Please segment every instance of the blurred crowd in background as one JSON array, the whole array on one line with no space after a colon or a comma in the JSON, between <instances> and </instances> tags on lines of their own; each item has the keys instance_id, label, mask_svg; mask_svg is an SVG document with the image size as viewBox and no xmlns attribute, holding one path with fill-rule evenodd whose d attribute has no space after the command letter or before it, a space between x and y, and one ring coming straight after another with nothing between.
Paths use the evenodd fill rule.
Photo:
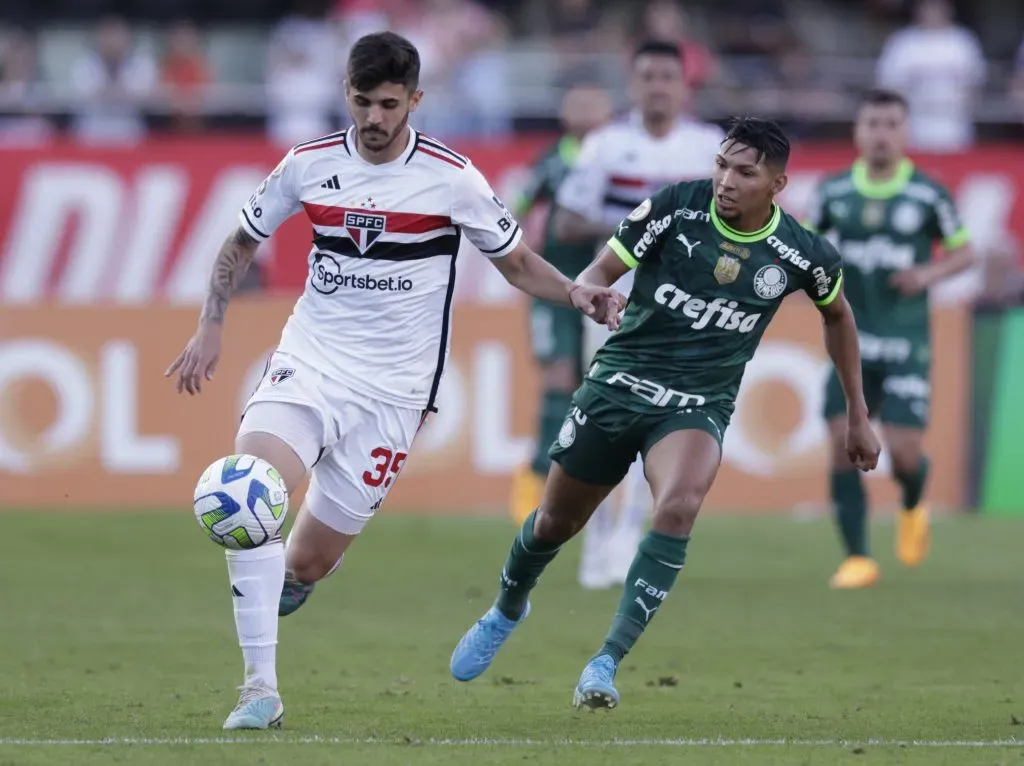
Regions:
<instances>
[{"instance_id":1,"label":"blurred crowd in background","mask_svg":"<svg viewBox=\"0 0 1024 766\"><path fill-rule=\"evenodd\" d=\"M777 116L797 138L846 136L857 92L875 83L896 87L911 97L913 147L936 152L957 152L982 139L1024 136L1024 3L934 0L635 0L245 0L5 0L0 15L0 142L37 142L65 132L87 142L129 142L153 131L261 130L284 146L346 125L341 83L348 46L363 33L388 28L410 37L422 52L425 98L417 123L425 130L446 139L495 137L556 127L561 92L572 82L587 81L606 85L622 107L628 50L641 38L672 40L683 46L694 115L711 121L739 111Z\"/></svg>"}]
</instances>

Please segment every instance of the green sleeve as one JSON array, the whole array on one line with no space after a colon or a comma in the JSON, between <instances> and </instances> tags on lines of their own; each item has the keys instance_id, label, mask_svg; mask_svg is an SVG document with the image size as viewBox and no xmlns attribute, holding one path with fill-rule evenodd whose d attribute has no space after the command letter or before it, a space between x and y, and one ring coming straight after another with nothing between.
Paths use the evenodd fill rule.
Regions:
<instances>
[{"instance_id":1,"label":"green sleeve","mask_svg":"<svg viewBox=\"0 0 1024 766\"><path fill-rule=\"evenodd\" d=\"M630 269L636 268L641 261L655 259L660 251L672 222L676 207L676 186L667 186L657 192L634 209L618 226L616 234L609 240L608 245Z\"/></svg>"},{"instance_id":2,"label":"green sleeve","mask_svg":"<svg viewBox=\"0 0 1024 766\"><path fill-rule=\"evenodd\" d=\"M841 256L831 242L820 236L814 236L815 248L811 266L807 272L807 277L804 287L805 292L817 306L824 307L830 305L841 293L843 279L842 262Z\"/></svg>"},{"instance_id":3,"label":"green sleeve","mask_svg":"<svg viewBox=\"0 0 1024 766\"><path fill-rule=\"evenodd\" d=\"M936 185L937 196L932 208L932 213L930 223L930 232L935 240L939 240L947 250L955 249L969 242L970 236L960 217L950 194L946 188Z\"/></svg>"}]
</instances>

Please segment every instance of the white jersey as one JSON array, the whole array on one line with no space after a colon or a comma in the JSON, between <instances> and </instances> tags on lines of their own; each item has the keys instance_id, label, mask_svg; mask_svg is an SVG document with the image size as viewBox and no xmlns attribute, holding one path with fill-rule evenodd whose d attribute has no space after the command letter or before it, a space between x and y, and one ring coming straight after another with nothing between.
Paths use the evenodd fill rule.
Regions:
<instances>
[{"instance_id":1,"label":"white jersey","mask_svg":"<svg viewBox=\"0 0 1024 766\"><path fill-rule=\"evenodd\" d=\"M603 222L609 226L609 232L643 201L664 186L682 181L709 177L713 171L715 158L725 133L717 126L680 119L665 137L653 137L643 126L640 114L632 113L628 119L593 131L584 139L577 161L555 196L557 204L594 222Z\"/></svg>"},{"instance_id":2,"label":"white jersey","mask_svg":"<svg viewBox=\"0 0 1024 766\"><path fill-rule=\"evenodd\" d=\"M519 226L471 161L414 130L404 153L392 162L375 166L359 157L354 129L350 130L295 146L249 200L240 214L241 227L259 241L266 239L289 217L303 209L313 227L313 246L308 256L309 279L283 331L278 350L310 364L320 373L378 401L407 408L433 409L448 352L457 255L462 234L487 257L500 257L512 251L522 237Z\"/></svg>"},{"instance_id":3,"label":"white jersey","mask_svg":"<svg viewBox=\"0 0 1024 766\"><path fill-rule=\"evenodd\" d=\"M725 134L718 126L679 119L668 134L660 138L653 136L643 127L641 114L634 112L627 119L593 131L584 139L575 165L556 193L556 204L591 221L607 225L609 233L636 207L662 187L682 181L706 178L713 172L715 159ZM588 360L609 337L608 328L589 322L584 324L584 358ZM613 286L626 295L631 292L636 272L630 269Z\"/></svg>"}]
</instances>

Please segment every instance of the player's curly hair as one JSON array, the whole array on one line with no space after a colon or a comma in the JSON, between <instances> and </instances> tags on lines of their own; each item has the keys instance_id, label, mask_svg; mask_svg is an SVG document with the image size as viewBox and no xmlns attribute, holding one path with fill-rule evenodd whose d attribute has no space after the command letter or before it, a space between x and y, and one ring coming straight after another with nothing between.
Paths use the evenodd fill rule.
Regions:
<instances>
[{"instance_id":1,"label":"player's curly hair","mask_svg":"<svg viewBox=\"0 0 1024 766\"><path fill-rule=\"evenodd\" d=\"M357 91L370 91L386 83L402 84L411 92L417 90L420 73L420 56L415 46L407 39L393 32L385 31L366 35L358 39L353 46L349 55L347 66L347 76L350 86Z\"/></svg>"},{"instance_id":2,"label":"player's curly hair","mask_svg":"<svg viewBox=\"0 0 1024 766\"><path fill-rule=\"evenodd\" d=\"M736 142L755 149L758 154L758 160L779 171L784 170L789 160L791 148L789 139L778 124L772 120L746 116L732 118L729 122L729 128L723 143Z\"/></svg>"}]
</instances>

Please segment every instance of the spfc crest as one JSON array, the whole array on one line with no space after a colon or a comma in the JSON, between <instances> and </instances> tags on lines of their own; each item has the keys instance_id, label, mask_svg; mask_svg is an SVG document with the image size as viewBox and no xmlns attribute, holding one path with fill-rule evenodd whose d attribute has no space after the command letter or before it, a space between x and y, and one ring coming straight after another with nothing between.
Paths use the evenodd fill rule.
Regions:
<instances>
[{"instance_id":1,"label":"spfc crest","mask_svg":"<svg viewBox=\"0 0 1024 766\"><path fill-rule=\"evenodd\" d=\"M294 376L295 372L294 368L279 368L272 371L269 376L270 383L274 386Z\"/></svg>"},{"instance_id":2,"label":"spfc crest","mask_svg":"<svg viewBox=\"0 0 1024 766\"><path fill-rule=\"evenodd\" d=\"M862 210L861 220L863 225L868 228L878 228L883 224L885 216L885 203L876 201L866 201Z\"/></svg>"},{"instance_id":3,"label":"spfc crest","mask_svg":"<svg viewBox=\"0 0 1024 766\"><path fill-rule=\"evenodd\" d=\"M386 215L353 211L346 211L344 217L344 225L360 253L365 253L386 229Z\"/></svg>"},{"instance_id":4,"label":"spfc crest","mask_svg":"<svg viewBox=\"0 0 1024 766\"><path fill-rule=\"evenodd\" d=\"M741 266L740 259L724 254L719 257L714 270L714 277L719 284L728 284L735 281L739 273Z\"/></svg>"}]
</instances>

